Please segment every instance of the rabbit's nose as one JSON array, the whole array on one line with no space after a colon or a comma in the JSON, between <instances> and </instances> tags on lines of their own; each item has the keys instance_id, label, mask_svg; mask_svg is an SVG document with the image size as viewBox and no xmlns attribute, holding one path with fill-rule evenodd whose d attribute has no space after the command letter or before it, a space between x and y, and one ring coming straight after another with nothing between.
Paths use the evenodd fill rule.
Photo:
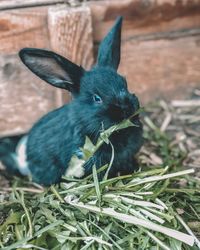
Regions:
<instances>
[{"instance_id":1,"label":"rabbit's nose","mask_svg":"<svg viewBox=\"0 0 200 250\"><path fill-rule=\"evenodd\" d=\"M125 97L121 99L120 98L119 105L121 108L121 109L126 116L126 118L128 114L129 116L133 114L136 110L136 108L133 101L129 98L127 96Z\"/></svg>"},{"instance_id":2,"label":"rabbit's nose","mask_svg":"<svg viewBox=\"0 0 200 250\"><path fill-rule=\"evenodd\" d=\"M124 120L125 119L131 116L131 115L134 111L133 110L130 106L127 105L123 106L122 110Z\"/></svg>"},{"instance_id":3,"label":"rabbit's nose","mask_svg":"<svg viewBox=\"0 0 200 250\"><path fill-rule=\"evenodd\" d=\"M130 114L130 112L131 114L130 109L126 108L128 109L124 109L123 112L124 118L127 118Z\"/></svg>"},{"instance_id":4,"label":"rabbit's nose","mask_svg":"<svg viewBox=\"0 0 200 250\"><path fill-rule=\"evenodd\" d=\"M112 104L110 107L109 111L110 113L110 117L112 117L112 119L116 121L120 121L124 119L124 111L120 105L116 104Z\"/></svg>"}]
</instances>

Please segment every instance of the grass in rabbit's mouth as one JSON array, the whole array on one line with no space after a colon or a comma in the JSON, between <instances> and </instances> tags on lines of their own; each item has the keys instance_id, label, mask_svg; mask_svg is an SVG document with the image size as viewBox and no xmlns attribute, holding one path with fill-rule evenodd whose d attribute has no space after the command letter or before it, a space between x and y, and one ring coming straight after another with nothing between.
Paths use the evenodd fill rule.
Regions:
<instances>
[{"instance_id":1,"label":"grass in rabbit's mouth","mask_svg":"<svg viewBox=\"0 0 200 250\"><path fill-rule=\"evenodd\" d=\"M198 118L200 114L200 105L189 105L192 100L183 102L173 102L169 105L162 101L148 108L144 117L144 135L146 142L139 155L142 170L132 175L118 177L111 179L105 178L99 182L97 176L97 171L94 166L92 175L82 180L66 178L60 186L55 186L45 189L26 180L16 179L12 182L12 188L0 185L2 191L0 197L0 248L5 249L83 249L171 249L175 250L184 249L200 249L199 237L200 233L200 170L199 165L200 127ZM87 157L94 153L97 145L93 145L87 140L83 151ZM99 140L109 143L107 130ZM120 125L125 127L131 125L128 120ZM104 169L109 166L103 166Z\"/></svg>"}]
</instances>

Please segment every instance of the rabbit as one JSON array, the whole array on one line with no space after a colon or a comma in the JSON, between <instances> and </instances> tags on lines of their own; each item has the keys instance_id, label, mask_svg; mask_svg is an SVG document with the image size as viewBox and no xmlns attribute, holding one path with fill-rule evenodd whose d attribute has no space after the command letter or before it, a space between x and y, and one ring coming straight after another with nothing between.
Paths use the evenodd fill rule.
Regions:
<instances>
[{"instance_id":1,"label":"rabbit","mask_svg":"<svg viewBox=\"0 0 200 250\"><path fill-rule=\"evenodd\" d=\"M23 63L35 74L48 83L55 87L67 90L72 93L72 101L57 109L48 113L32 126L28 134L24 135L19 142L18 148L15 157L18 167L20 173L24 175L31 175L33 181L42 185L47 186L61 182L62 175L67 173L70 160L74 154L81 159L83 155L80 149L84 144L87 135L95 145L101 132L129 117L140 108L139 101L135 94L131 94L127 88L127 83L125 78L117 73L120 60L121 37L122 17L118 17L114 25L100 44L97 58L97 62L90 71L86 71L83 67L77 65L62 56L47 50L31 48L25 48L20 51L19 55ZM130 174L137 170L138 166L134 156L140 149L143 143L143 127L139 115L132 117L131 120L136 126L130 127L113 133L109 139L114 149L114 159L108 175L109 178L119 175ZM112 153L111 145L104 143L90 159L83 165L83 172L79 169L74 169L73 177L82 178L92 173L92 168L95 163L97 169L105 164L110 162Z\"/></svg>"}]
</instances>

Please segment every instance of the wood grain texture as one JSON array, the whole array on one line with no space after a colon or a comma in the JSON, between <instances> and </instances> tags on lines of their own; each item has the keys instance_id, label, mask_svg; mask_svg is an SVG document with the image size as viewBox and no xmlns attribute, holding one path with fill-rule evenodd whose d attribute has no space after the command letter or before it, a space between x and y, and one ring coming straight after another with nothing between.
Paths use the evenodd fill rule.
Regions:
<instances>
[{"instance_id":1,"label":"wood grain texture","mask_svg":"<svg viewBox=\"0 0 200 250\"><path fill-rule=\"evenodd\" d=\"M0 12L0 54L12 54L16 53L23 47L32 47L49 48L49 42L47 22L47 7L38 7L34 8L29 8L12 10L4 11Z\"/></svg>"},{"instance_id":2,"label":"wood grain texture","mask_svg":"<svg viewBox=\"0 0 200 250\"><path fill-rule=\"evenodd\" d=\"M94 41L97 43L103 38L112 25L116 17L120 15L124 15L123 34L123 38L128 39L137 36L155 33L164 32L169 32L184 29L198 28L200 24L200 0L178 0L180 1L172 0L148 0L144 1L136 0L115 0L113 1L102 1L94 2L94 1L87 3L91 8L93 23L93 31Z\"/></svg>"},{"instance_id":3,"label":"wood grain texture","mask_svg":"<svg viewBox=\"0 0 200 250\"><path fill-rule=\"evenodd\" d=\"M2 56L1 54L0 59L0 125L0 136L25 132L32 126L35 121L45 113L57 106L56 99L56 93L54 88L43 82L26 68L19 60L18 56L14 55L10 55Z\"/></svg>"},{"instance_id":4,"label":"wood grain texture","mask_svg":"<svg viewBox=\"0 0 200 250\"><path fill-rule=\"evenodd\" d=\"M47 5L61 3L66 2L63 0L64 1L54 0L0 0L0 10L2 10L18 8L28 7L39 6Z\"/></svg>"},{"instance_id":5,"label":"wood grain texture","mask_svg":"<svg viewBox=\"0 0 200 250\"><path fill-rule=\"evenodd\" d=\"M0 130L1 136L5 134L15 134L27 131L38 118L43 114L56 107L56 98L55 100L56 93L54 89L43 82L27 69L20 61L17 54L20 49L24 47L30 47L49 48L49 42L47 22L47 8L45 7L33 8L10 10L0 12L0 97L1 103L0 118L1 116L0 125Z\"/></svg>"},{"instance_id":6,"label":"wood grain texture","mask_svg":"<svg viewBox=\"0 0 200 250\"><path fill-rule=\"evenodd\" d=\"M77 64L82 66L87 69L91 67L93 63L93 43L92 30L91 13L89 7L68 8L65 6L61 6L57 7L53 7L49 9L48 18L48 23L50 38L50 45L53 50L71 60Z\"/></svg>"},{"instance_id":7,"label":"wood grain texture","mask_svg":"<svg viewBox=\"0 0 200 250\"><path fill-rule=\"evenodd\" d=\"M129 89L133 92L137 93L143 103L153 101L158 98L164 98L167 100L171 100L174 98L182 98L192 93L192 88L200 86L200 34L199 36L178 38L174 40L161 39L150 41L136 41L134 40L124 41L122 45L122 57L119 70L121 74L125 75L128 81Z\"/></svg>"}]
</instances>

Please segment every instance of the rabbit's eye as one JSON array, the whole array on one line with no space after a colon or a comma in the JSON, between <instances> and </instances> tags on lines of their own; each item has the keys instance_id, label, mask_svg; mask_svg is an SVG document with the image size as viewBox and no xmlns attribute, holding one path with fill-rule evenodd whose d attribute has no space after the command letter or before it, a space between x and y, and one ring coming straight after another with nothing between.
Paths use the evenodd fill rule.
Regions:
<instances>
[{"instance_id":1,"label":"rabbit's eye","mask_svg":"<svg viewBox=\"0 0 200 250\"><path fill-rule=\"evenodd\" d=\"M95 95L94 93L93 98L95 102L100 104L101 102L102 104L102 100L100 96L96 94Z\"/></svg>"}]
</instances>

